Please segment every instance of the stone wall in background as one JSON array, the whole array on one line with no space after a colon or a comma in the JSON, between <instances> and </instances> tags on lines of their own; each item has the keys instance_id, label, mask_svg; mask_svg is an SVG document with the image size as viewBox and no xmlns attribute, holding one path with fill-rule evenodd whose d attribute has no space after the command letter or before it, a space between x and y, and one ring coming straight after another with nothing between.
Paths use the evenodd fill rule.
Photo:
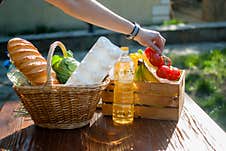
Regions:
<instances>
[{"instance_id":1,"label":"stone wall in background","mask_svg":"<svg viewBox=\"0 0 226 151\"><path fill-rule=\"evenodd\" d=\"M26 32L30 32L38 30L38 32L47 31L75 29L87 29L88 25L85 23L66 15L61 11L49 4L41 0L5 0L0 6L0 36L3 34L13 33L17 32L21 33ZM161 23L165 20L169 19L170 4L170 0L98 0L103 4L118 14L132 21L138 22L142 25L148 25L152 24Z\"/></svg>"}]
</instances>

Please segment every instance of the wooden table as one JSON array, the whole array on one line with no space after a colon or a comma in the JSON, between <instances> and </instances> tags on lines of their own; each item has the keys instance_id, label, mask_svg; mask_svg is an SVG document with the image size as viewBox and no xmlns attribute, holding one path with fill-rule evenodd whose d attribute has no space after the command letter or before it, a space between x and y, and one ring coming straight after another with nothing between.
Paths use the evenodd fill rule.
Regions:
<instances>
[{"instance_id":1,"label":"wooden table","mask_svg":"<svg viewBox=\"0 0 226 151\"><path fill-rule=\"evenodd\" d=\"M185 102L181 117L178 122L172 121L166 121L142 119L135 119L134 124L125 126L114 125L110 117L103 116L101 112L96 112L89 126L78 129L70 130L53 130L45 129L35 126L32 121L26 118L16 117L14 111L18 106L18 102L11 102L4 105L0 112L0 150L19 150L24 151L28 150L43 151L63 151L86 150L106 151L109 150L133 150L140 151L163 150L174 150L209 151L215 150L220 151L226 151L226 133L188 96L186 94L185 98Z\"/></svg>"}]
</instances>

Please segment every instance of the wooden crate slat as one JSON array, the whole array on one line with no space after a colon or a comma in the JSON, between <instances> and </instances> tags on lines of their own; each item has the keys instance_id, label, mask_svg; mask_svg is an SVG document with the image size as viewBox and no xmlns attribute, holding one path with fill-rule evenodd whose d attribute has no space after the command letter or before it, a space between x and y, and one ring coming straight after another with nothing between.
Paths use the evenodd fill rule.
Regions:
<instances>
[{"instance_id":1,"label":"wooden crate slat","mask_svg":"<svg viewBox=\"0 0 226 151\"><path fill-rule=\"evenodd\" d=\"M138 117L152 119L170 120L178 120L178 108L164 108L154 107L150 106L152 107L139 106L135 106L135 116Z\"/></svg>"},{"instance_id":2,"label":"wooden crate slat","mask_svg":"<svg viewBox=\"0 0 226 151\"><path fill-rule=\"evenodd\" d=\"M180 100L179 105L179 117L181 114L184 102L185 92L185 74L181 82L179 92L179 102Z\"/></svg>"},{"instance_id":3,"label":"wooden crate slat","mask_svg":"<svg viewBox=\"0 0 226 151\"><path fill-rule=\"evenodd\" d=\"M113 102L114 95L113 92L104 91L101 96L103 102Z\"/></svg>"},{"instance_id":4,"label":"wooden crate slat","mask_svg":"<svg viewBox=\"0 0 226 151\"><path fill-rule=\"evenodd\" d=\"M165 96L160 96L152 95L151 93L149 94L144 95L142 94L135 94L135 104L148 105L152 105L166 107L178 107L179 105L179 97L177 96L171 96L173 97Z\"/></svg>"},{"instance_id":5,"label":"wooden crate slat","mask_svg":"<svg viewBox=\"0 0 226 151\"><path fill-rule=\"evenodd\" d=\"M102 113L105 115L112 115L112 104L107 104L103 103L102 106Z\"/></svg>"},{"instance_id":6,"label":"wooden crate slat","mask_svg":"<svg viewBox=\"0 0 226 151\"><path fill-rule=\"evenodd\" d=\"M150 94L145 95L141 94L135 94L134 102L135 104L139 104L143 105L144 104L149 105L153 105L166 107L167 106L174 107L178 107L179 105L179 97L177 96L172 97L166 96L158 96ZM102 98L103 102L113 102L113 93L111 93L105 92L102 96Z\"/></svg>"},{"instance_id":7,"label":"wooden crate slat","mask_svg":"<svg viewBox=\"0 0 226 151\"><path fill-rule=\"evenodd\" d=\"M151 93L155 95L164 96L174 96L178 95L179 87L179 85L178 84L172 85L170 85L166 83L157 83L141 82L136 82L137 91L136 89L135 91L139 93L143 93L144 95L147 94Z\"/></svg>"},{"instance_id":8,"label":"wooden crate slat","mask_svg":"<svg viewBox=\"0 0 226 151\"><path fill-rule=\"evenodd\" d=\"M168 120L178 120L178 116L179 116L177 108L161 108L152 106L146 107L148 106L139 106L135 105L134 112L135 110L134 116L137 118L157 119ZM112 115L112 104L103 104L102 107L102 111L104 115Z\"/></svg>"}]
</instances>

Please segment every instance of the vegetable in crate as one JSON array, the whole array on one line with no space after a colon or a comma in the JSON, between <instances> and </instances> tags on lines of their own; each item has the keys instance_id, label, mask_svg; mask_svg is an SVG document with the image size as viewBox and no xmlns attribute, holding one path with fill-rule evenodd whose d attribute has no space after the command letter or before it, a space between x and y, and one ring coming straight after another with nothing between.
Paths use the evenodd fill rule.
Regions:
<instances>
[{"instance_id":1,"label":"vegetable in crate","mask_svg":"<svg viewBox=\"0 0 226 151\"><path fill-rule=\"evenodd\" d=\"M66 82L71 75L76 69L78 67L79 63L77 60L73 58L73 52L70 50L66 51L68 52L63 52L63 57L58 55L54 55L52 59L52 66L54 71L56 72L58 80L61 82L59 83L66 83Z\"/></svg>"},{"instance_id":2,"label":"vegetable in crate","mask_svg":"<svg viewBox=\"0 0 226 151\"><path fill-rule=\"evenodd\" d=\"M181 71L179 69L172 66L170 65L172 64L171 59L165 56L159 54L154 50L153 49L148 47L148 48L145 49L145 54L151 64L157 67L156 73L158 77L165 79L172 80L170 81L175 81L179 80L181 75Z\"/></svg>"}]
</instances>

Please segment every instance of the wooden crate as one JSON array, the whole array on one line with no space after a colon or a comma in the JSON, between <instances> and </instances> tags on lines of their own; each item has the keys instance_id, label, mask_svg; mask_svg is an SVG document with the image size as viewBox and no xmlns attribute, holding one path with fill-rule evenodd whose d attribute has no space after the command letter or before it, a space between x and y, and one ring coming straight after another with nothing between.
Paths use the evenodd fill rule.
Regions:
<instances>
[{"instance_id":1,"label":"wooden crate","mask_svg":"<svg viewBox=\"0 0 226 151\"><path fill-rule=\"evenodd\" d=\"M134 94L135 112L135 117L147 118L151 119L172 120L178 120L180 116L184 101L185 81L185 71L182 71L182 74L180 79L176 82L169 82L168 80L164 80L166 81L161 83L139 82L135 82L135 86L136 86ZM108 86L102 94L102 110L104 115L112 115L112 106L114 90L114 81L111 81L110 85Z\"/></svg>"}]
</instances>

